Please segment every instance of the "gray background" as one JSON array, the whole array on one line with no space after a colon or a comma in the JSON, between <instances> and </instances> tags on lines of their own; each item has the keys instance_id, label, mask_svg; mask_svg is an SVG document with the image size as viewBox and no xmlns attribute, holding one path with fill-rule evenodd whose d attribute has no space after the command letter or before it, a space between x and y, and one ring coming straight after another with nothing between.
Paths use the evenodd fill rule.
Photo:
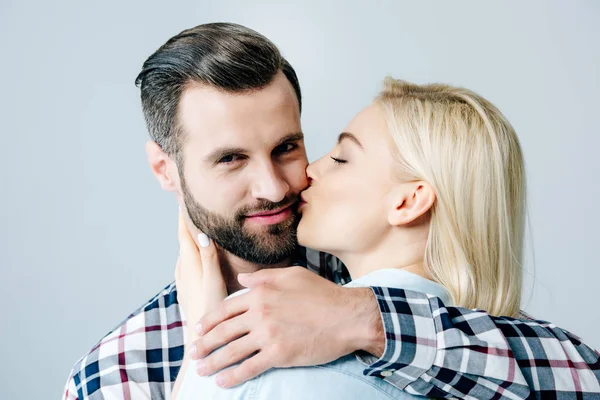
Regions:
<instances>
[{"instance_id":1,"label":"gray background","mask_svg":"<svg viewBox=\"0 0 600 400\"><path fill-rule=\"evenodd\" d=\"M598 119L600 107L600 1L459 2L373 1L293 1L176 1L19 2L2 0L0 11L0 117L1 141L0 256L3 308L0 333L0 399L58 398L73 363L126 315L171 281L176 257L176 204L171 196L161 191L147 165L143 146L147 138L134 79L146 57L173 35L186 28L210 21L231 21L248 25L275 41L297 70L305 96L303 123L310 160L325 154L335 137L357 111L369 103L387 74L417 82L441 81L473 88L498 105L515 126L524 147L529 179L531 228L525 310L581 335L589 344L600 348L600 316L595 304L600 274L598 261L600 169Z\"/></svg>"}]
</instances>

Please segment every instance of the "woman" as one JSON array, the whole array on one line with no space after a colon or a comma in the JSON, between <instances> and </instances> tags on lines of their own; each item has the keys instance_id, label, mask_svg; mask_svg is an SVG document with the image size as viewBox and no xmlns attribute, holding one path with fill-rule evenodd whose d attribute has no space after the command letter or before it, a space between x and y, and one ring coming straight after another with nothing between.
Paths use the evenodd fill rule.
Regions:
<instances>
[{"instance_id":1,"label":"woman","mask_svg":"<svg viewBox=\"0 0 600 400\"><path fill-rule=\"evenodd\" d=\"M298 230L299 244L335 255L344 262L353 280L351 286L381 285L419 291L439 297L447 304L484 309L493 315L518 316L520 306L525 204L525 182L521 149L513 128L495 106L471 91L446 85L417 85L387 78L383 90L373 103L355 117L330 153L307 168L310 187L303 192L302 217ZM177 382L180 400L202 397L227 399L242 398L367 398L371 399L408 398L412 396L379 379L362 375L363 366L351 355L322 366L272 370L234 389L218 389L213 377L199 377L192 368L183 367ZM188 289L182 301L185 313L195 317L216 304L227 295L214 267L210 276L198 277L206 286L220 289L195 291L197 298ZM200 244L206 254L215 254L214 245ZM183 260L181 265L198 265L201 261ZM178 274L187 273L180 266ZM189 306L201 303L203 308Z\"/></svg>"}]
</instances>

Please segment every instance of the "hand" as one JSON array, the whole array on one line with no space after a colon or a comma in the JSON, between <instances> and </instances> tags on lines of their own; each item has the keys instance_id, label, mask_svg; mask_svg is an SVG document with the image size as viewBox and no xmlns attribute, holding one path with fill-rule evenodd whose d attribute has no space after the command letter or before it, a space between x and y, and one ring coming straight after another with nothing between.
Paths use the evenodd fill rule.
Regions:
<instances>
[{"instance_id":1,"label":"hand","mask_svg":"<svg viewBox=\"0 0 600 400\"><path fill-rule=\"evenodd\" d=\"M179 217L178 236L180 247L180 252L175 273L178 301L186 318L188 326L188 332L194 334L189 337L193 338L195 334L194 326L206 312L216 309L223 299L227 298L227 289L221 271L216 247L213 241L208 239L202 232L199 236L200 249L195 243L189 231L183 212L179 210Z\"/></svg>"},{"instance_id":2,"label":"hand","mask_svg":"<svg viewBox=\"0 0 600 400\"><path fill-rule=\"evenodd\" d=\"M251 356L239 365L218 374L215 381L222 387L236 386L274 367L310 366L326 363L357 350L366 349L377 339L384 344L383 326L374 294L370 288L343 288L301 267L291 267L278 269L264 270L251 274L240 274L238 279L241 284L252 289L247 293L224 301L217 310L210 312L201 319L199 333L201 337L196 343L196 354L191 357L200 360L197 365L200 375L209 375ZM224 347L211 354L216 348Z\"/></svg>"},{"instance_id":3,"label":"hand","mask_svg":"<svg viewBox=\"0 0 600 400\"><path fill-rule=\"evenodd\" d=\"M187 340L192 341L196 336L194 325L206 312L214 309L227 295L226 285L223 279L219 264L217 250L213 242L201 232L198 239L201 248L199 250L189 231L183 212L179 210L178 237L180 248L180 253L175 272L178 302L187 320ZM190 361L189 349L186 349L183 361L173 388L170 398L177 399L181 385Z\"/></svg>"}]
</instances>

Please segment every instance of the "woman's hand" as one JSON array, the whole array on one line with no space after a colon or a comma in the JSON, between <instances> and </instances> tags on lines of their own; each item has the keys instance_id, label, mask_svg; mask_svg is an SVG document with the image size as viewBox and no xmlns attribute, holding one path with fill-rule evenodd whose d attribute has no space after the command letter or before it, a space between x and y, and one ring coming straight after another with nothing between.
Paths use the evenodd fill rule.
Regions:
<instances>
[{"instance_id":1,"label":"woman's hand","mask_svg":"<svg viewBox=\"0 0 600 400\"><path fill-rule=\"evenodd\" d=\"M187 337L186 342L193 342L197 337L195 326L203 315L215 309L227 295L227 289L220 268L217 251L213 241L201 232L198 236L198 242L201 248L198 248L189 231L183 212L179 210L178 235L180 252L175 271L175 276L177 291L177 298L187 322ZM171 399L177 399L180 388L190 362L189 352L186 347L184 359L171 394Z\"/></svg>"},{"instance_id":2,"label":"woman's hand","mask_svg":"<svg viewBox=\"0 0 600 400\"><path fill-rule=\"evenodd\" d=\"M288 367L318 365L332 361L360 349L374 351L376 355L382 354L385 347L385 336L378 304L371 288L343 288L302 267L265 269L251 274L238 275L238 280L244 286L252 289L248 292L226 300L222 305L203 316L198 333L202 335L195 343L195 352L191 358L198 360L197 369L198 373L205 376L211 375L238 362L242 364L216 374L215 380L220 387L236 386L274 367Z\"/></svg>"},{"instance_id":3,"label":"woman's hand","mask_svg":"<svg viewBox=\"0 0 600 400\"><path fill-rule=\"evenodd\" d=\"M193 340L196 336L194 326L204 314L217 308L221 302L227 297L227 289L222 275L218 258L217 248L212 240L202 233L198 235L199 249L189 231L183 212L179 210L179 219L178 235L180 250L175 273L178 300L187 321L188 340Z\"/></svg>"}]
</instances>

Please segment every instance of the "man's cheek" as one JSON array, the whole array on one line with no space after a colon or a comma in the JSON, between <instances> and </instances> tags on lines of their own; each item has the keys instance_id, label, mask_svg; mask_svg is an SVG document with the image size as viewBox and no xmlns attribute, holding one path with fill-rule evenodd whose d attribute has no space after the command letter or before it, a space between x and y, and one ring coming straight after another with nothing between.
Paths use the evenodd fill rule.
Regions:
<instances>
[{"instance_id":1,"label":"man's cheek","mask_svg":"<svg viewBox=\"0 0 600 400\"><path fill-rule=\"evenodd\" d=\"M306 173L306 169L307 163L298 163L294 168L289 170L287 174L288 182L290 182L291 192L298 193L305 189L308 185L308 181Z\"/></svg>"},{"instance_id":2,"label":"man's cheek","mask_svg":"<svg viewBox=\"0 0 600 400\"><path fill-rule=\"evenodd\" d=\"M242 181L228 181L224 179L220 182L215 182L210 185L212 186L207 186L210 190L207 196L214 205L221 213L231 215L235 213L239 208L243 206L243 202L247 193L248 184Z\"/></svg>"}]
</instances>

